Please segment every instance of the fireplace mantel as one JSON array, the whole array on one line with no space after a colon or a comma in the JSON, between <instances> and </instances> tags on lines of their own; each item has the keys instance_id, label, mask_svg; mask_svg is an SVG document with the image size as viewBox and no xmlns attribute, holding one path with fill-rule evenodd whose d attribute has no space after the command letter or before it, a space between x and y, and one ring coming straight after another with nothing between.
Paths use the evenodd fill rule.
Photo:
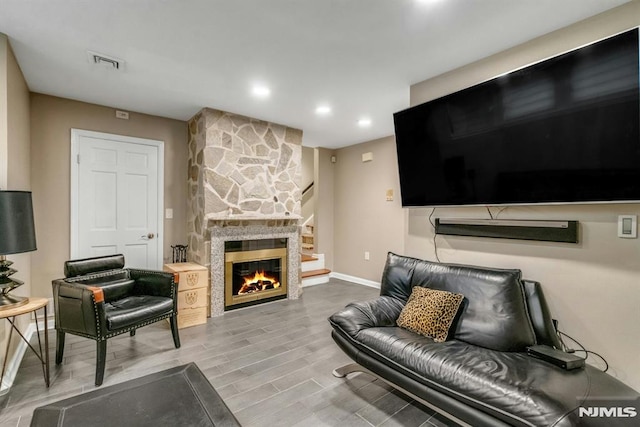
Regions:
<instances>
[{"instance_id":1,"label":"fireplace mantel","mask_svg":"<svg viewBox=\"0 0 640 427\"><path fill-rule=\"evenodd\" d=\"M258 216L249 214L247 215L240 214L230 215L221 216L216 214L213 214L205 216L205 220L210 223L222 223L242 221L260 222L265 221L296 221L303 220L301 216L292 215L282 216Z\"/></svg>"},{"instance_id":2,"label":"fireplace mantel","mask_svg":"<svg viewBox=\"0 0 640 427\"><path fill-rule=\"evenodd\" d=\"M216 317L224 314L224 297L225 293L224 284L225 280L224 275L225 268L224 264L225 252L224 245L226 241L243 240L256 240L274 238L287 238L287 264L288 299L298 299L300 291L300 229L297 219L262 219L224 220L208 220L208 228L211 238L211 316Z\"/></svg>"}]
</instances>

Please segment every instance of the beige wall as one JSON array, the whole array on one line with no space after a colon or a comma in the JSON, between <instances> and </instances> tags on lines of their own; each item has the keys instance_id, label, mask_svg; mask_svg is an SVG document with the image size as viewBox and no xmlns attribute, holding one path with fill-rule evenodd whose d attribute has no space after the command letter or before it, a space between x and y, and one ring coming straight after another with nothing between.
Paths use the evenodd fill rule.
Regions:
<instances>
[{"instance_id":1,"label":"beige wall","mask_svg":"<svg viewBox=\"0 0 640 427\"><path fill-rule=\"evenodd\" d=\"M314 181L314 148L302 146L302 151L301 172L302 176L301 187L303 191L310 183Z\"/></svg>"},{"instance_id":2,"label":"beige wall","mask_svg":"<svg viewBox=\"0 0 640 427\"><path fill-rule=\"evenodd\" d=\"M115 109L41 94L31 94L32 180L35 216L39 249L33 256L33 278L32 295L51 297L51 280L62 276L63 263L70 257L70 141L72 128L102 132L164 141L165 170L164 175L164 208L173 208L174 219L164 219L164 262L171 260L171 244L186 244L187 158L187 130L186 122L131 112L129 120L115 119Z\"/></svg>"},{"instance_id":3,"label":"beige wall","mask_svg":"<svg viewBox=\"0 0 640 427\"><path fill-rule=\"evenodd\" d=\"M335 221L334 232L334 270L339 273L379 282L388 250L402 254L403 248L404 214L401 207L395 140L392 136L336 150L337 161L335 165L334 206ZM363 163L362 158L363 153L372 153L373 161ZM386 201L386 190L393 190L393 201ZM368 261L364 259L365 251L369 252L370 257Z\"/></svg>"},{"instance_id":4,"label":"beige wall","mask_svg":"<svg viewBox=\"0 0 640 427\"><path fill-rule=\"evenodd\" d=\"M30 190L30 149L29 90L11 48L5 35L0 34L0 189L7 190ZM31 253L8 255L9 260L13 261L12 268L19 270L11 277L24 281L23 285L12 292L16 295L29 296L31 287ZM0 329L0 348L5 349L8 326L8 322L2 322ZM19 327L23 332L30 321L29 316L20 316L17 321ZM9 360L13 359L13 353L19 342L15 338L12 342L12 349L9 354Z\"/></svg>"},{"instance_id":5,"label":"beige wall","mask_svg":"<svg viewBox=\"0 0 640 427\"><path fill-rule=\"evenodd\" d=\"M584 205L521 207L509 207L500 214L500 218L553 219L579 220L580 224L580 243L576 245L527 241L438 236L438 253L443 262L465 263L522 269L525 277L541 282L554 316L559 319L561 329L578 340L589 349L598 352L609 361L611 374L640 391L640 268L640 239L621 239L617 237L617 217L621 214L640 215L640 204L620 204L616 205ZM464 88L497 75L619 32L640 25L640 2L632 2L621 7L532 41L518 47L418 84L411 87L411 104L415 105ZM412 209L406 211L407 225L405 237L405 254L434 260L433 232L427 221L431 209ZM454 209L437 209L435 217L463 217L486 218L488 214L485 208L458 208ZM500 209L493 208L494 215Z\"/></svg>"},{"instance_id":6,"label":"beige wall","mask_svg":"<svg viewBox=\"0 0 640 427\"><path fill-rule=\"evenodd\" d=\"M30 174L31 170L30 157L30 109L29 90L12 50L8 48L7 74L7 157L9 161L7 168L7 189L14 190L31 190ZM11 259L14 263L13 267L19 271L14 276L26 283L14 291L17 295L30 296L31 280L31 253L11 255Z\"/></svg>"},{"instance_id":7,"label":"beige wall","mask_svg":"<svg viewBox=\"0 0 640 427\"><path fill-rule=\"evenodd\" d=\"M314 180L314 158L315 152L314 148L302 146L302 158L301 165L302 173L301 190L304 191ZM315 204L315 188L311 188L308 192L302 195L301 204L301 214L304 222L314 214Z\"/></svg>"},{"instance_id":8,"label":"beige wall","mask_svg":"<svg viewBox=\"0 0 640 427\"><path fill-rule=\"evenodd\" d=\"M314 148L314 189L316 201L315 200L314 221L314 253L325 254L325 267L329 269L334 269L334 181L335 164L331 162L331 156L335 154L334 151L323 148Z\"/></svg>"},{"instance_id":9,"label":"beige wall","mask_svg":"<svg viewBox=\"0 0 640 427\"><path fill-rule=\"evenodd\" d=\"M8 49L7 76L8 85L7 96L7 143L9 163L7 169L7 188L14 190L29 190L31 185L30 176L30 105L29 90L12 50Z\"/></svg>"},{"instance_id":10,"label":"beige wall","mask_svg":"<svg viewBox=\"0 0 640 427\"><path fill-rule=\"evenodd\" d=\"M9 45L6 35L0 33L0 189L7 189L7 172L9 160L8 155L8 113L7 109L8 95L8 89L7 72L9 57Z\"/></svg>"}]
</instances>

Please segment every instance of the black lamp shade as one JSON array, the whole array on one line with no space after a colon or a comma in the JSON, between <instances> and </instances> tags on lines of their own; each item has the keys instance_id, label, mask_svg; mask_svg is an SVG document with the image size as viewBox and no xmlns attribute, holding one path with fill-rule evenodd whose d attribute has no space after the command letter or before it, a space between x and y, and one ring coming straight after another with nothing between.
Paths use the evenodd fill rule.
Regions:
<instances>
[{"instance_id":1,"label":"black lamp shade","mask_svg":"<svg viewBox=\"0 0 640 427\"><path fill-rule=\"evenodd\" d=\"M32 204L31 192L23 191L0 191L0 255L5 255L33 251L37 249Z\"/></svg>"}]
</instances>

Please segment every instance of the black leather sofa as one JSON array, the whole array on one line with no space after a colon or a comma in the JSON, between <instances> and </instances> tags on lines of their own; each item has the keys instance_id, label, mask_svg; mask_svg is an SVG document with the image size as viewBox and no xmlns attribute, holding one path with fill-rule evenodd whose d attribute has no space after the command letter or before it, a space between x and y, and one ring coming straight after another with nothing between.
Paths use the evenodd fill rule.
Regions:
<instances>
[{"instance_id":1,"label":"black leather sofa","mask_svg":"<svg viewBox=\"0 0 640 427\"><path fill-rule=\"evenodd\" d=\"M611 376L587 364L583 369L566 370L526 354L526 347L537 343L562 348L539 283L522 280L520 271L436 263L389 253L382 277L380 297L371 301L352 303L329 318L333 338L340 348L356 362L335 370L334 375L341 377L356 371L368 372L462 425L495 427L500 426L608 426L631 421L625 418L590 418L578 409L594 405L635 406L640 398L640 394ZM415 285L463 294L464 298L446 341L438 343L429 338L396 326L396 322Z\"/></svg>"},{"instance_id":2,"label":"black leather sofa","mask_svg":"<svg viewBox=\"0 0 640 427\"><path fill-rule=\"evenodd\" d=\"M177 285L174 274L159 271L124 268L125 262L123 254L66 261L64 265L65 278L52 281L57 338L56 347L56 364L62 364L66 332L95 340L97 347L95 385L101 385L103 381L106 357L107 339L128 332L133 336L138 328L165 319L169 319L175 348L180 348L179 331L177 325Z\"/></svg>"}]
</instances>

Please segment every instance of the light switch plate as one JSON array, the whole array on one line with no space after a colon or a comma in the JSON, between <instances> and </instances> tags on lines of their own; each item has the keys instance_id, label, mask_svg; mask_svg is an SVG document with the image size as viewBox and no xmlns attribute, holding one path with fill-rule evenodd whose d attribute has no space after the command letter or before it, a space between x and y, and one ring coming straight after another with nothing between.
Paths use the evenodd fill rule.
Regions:
<instances>
[{"instance_id":1,"label":"light switch plate","mask_svg":"<svg viewBox=\"0 0 640 427\"><path fill-rule=\"evenodd\" d=\"M115 114L116 118L120 119L129 120L129 112L118 110L116 110Z\"/></svg>"},{"instance_id":2,"label":"light switch plate","mask_svg":"<svg viewBox=\"0 0 640 427\"><path fill-rule=\"evenodd\" d=\"M637 215L618 215L618 237L623 238L637 238Z\"/></svg>"}]
</instances>

